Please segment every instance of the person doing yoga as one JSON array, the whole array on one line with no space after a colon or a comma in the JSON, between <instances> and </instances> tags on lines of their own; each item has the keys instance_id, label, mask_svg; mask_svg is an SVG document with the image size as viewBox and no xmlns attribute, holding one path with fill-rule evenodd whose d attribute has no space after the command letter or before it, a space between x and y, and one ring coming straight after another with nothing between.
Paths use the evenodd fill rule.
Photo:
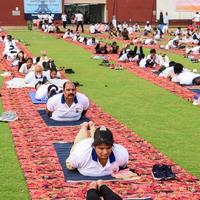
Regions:
<instances>
[{"instance_id":1,"label":"person doing yoga","mask_svg":"<svg viewBox=\"0 0 200 200\"><path fill-rule=\"evenodd\" d=\"M121 145L114 143L113 133L107 128L103 126L99 127L96 129L94 124L91 120L89 123L86 122L81 125L81 128L75 139L74 144L72 148L69 156L66 161L66 165L69 170L77 169L82 175L89 176L103 176L110 175L115 172L119 171L119 168L122 167L122 168L127 166L129 156L126 148Z\"/></svg>"}]
</instances>

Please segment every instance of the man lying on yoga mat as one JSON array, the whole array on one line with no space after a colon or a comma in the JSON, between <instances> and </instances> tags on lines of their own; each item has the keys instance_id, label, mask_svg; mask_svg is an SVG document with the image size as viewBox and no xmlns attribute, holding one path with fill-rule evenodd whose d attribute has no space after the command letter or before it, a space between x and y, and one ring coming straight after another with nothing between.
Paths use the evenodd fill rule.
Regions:
<instances>
[{"instance_id":1,"label":"man lying on yoga mat","mask_svg":"<svg viewBox=\"0 0 200 200\"><path fill-rule=\"evenodd\" d=\"M85 115L89 107L89 101L87 97L84 94L77 92L76 87L73 82L69 81L68 81L64 83L63 88L63 93L57 94L52 97L48 100L47 105L46 111L49 117L50 117L54 120L59 121L76 121L80 119L81 117Z\"/></svg>"},{"instance_id":2,"label":"man lying on yoga mat","mask_svg":"<svg viewBox=\"0 0 200 200\"><path fill-rule=\"evenodd\" d=\"M127 150L121 145L114 143L113 135L111 131L106 127L102 126L96 129L93 122L90 121L89 123L86 122L82 124L81 128L75 139L74 144L72 148L69 156L66 161L66 165L69 170L77 169L82 175L87 176L103 176L110 175L115 172L119 171L119 168L122 167L122 168L127 166L129 156Z\"/></svg>"}]
</instances>

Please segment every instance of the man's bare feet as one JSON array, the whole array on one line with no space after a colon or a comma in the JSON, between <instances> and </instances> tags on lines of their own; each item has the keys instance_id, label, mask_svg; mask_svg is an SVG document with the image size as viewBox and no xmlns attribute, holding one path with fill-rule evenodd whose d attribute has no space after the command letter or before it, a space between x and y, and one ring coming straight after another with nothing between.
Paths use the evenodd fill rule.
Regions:
<instances>
[{"instance_id":1,"label":"man's bare feet","mask_svg":"<svg viewBox=\"0 0 200 200\"><path fill-rule=\"evenodd\" d=\"M89 127L89 123L87 122L85 122L81 124L81 130L85 131L86 133L86 138L90 138L91 136L89 129L88 131Z\"/></svg>"},{"instance_id":2,"label":"man's bare feet","mask_svg":"<svg viewBox=\"0 0 200 200\"><path fill-rule=\"evenodd\" d=\"M93 121L89 121L89 124L88 122L91 136L92 138L94 135L94 133L96 129L95 124Z\"/></svg>"},{"instance_id":3,"label":"man's bare feet","mask_svg":"<svg viewBox=\"0 0 200 200\"><path fill-rule=\"evenodd\" d=\"M89 123L88 122L84 122L81 124L81 128L87 129L88 131Z\"/></svg>"},{"instance_id":4,"label":"man's bare feet","mask_svg":"<svg viewBox=\"0 0 200 200\"><path fill-rule=\"evenodd\" d=\"M97 182L95 181L91 182L89 185L89 189L97 189L95 190L99 189L97 187Z\"/></svg>"},{"instance_id":5,"label":"man's bare feet","mask_svg":"<svg viewBox=\"0 0 200 200\"><path fill-rule=\"evenodd\" d=\"M103 180L97 180L96 183L98 191L100 191L100 187L103 185L104 185L102 181Z\"/></svg>"}]
</instances>

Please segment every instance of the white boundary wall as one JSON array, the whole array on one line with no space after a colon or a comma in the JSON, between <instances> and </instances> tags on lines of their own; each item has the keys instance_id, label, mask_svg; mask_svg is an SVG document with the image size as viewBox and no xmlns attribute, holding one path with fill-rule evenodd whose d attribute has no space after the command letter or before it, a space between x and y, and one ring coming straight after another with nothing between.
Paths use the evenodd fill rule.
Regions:
<instances>
[{"instance_id":1,"label":"white boundary wall","mask_svg":"<svg viewBox=\"0 0 200 200\"><path fill-rule=\"evenodd\" d=\"M161 10L165 16L165 12L168 12L169 19L171 20L175 19L173 20L179 20L192 19L195 13L196 12L177 12L176 9L176 0L156 0L156 18L159 19L159 14Z\"/></svg>"}]
</instances>

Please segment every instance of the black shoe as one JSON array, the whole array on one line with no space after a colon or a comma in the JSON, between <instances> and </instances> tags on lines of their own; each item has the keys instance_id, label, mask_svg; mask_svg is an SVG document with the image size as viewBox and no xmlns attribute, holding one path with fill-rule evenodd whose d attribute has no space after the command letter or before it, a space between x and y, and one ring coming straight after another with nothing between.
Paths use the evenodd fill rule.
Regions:
<instances>
[{"instance_id":1,"label":"black shoe","mask_svg":"<svg viewBox=\"0 0 200 200\"><path fill-rule=\"evenodd\" d=\"M161 165L157 164L153 166L152 170L152 174L154 178L154 179L159 180L164 180L175 179L175 175L172 171L171 166L165 165Z\"/></svg>"},{"instance_id":2,"label":"black shoe","mask_svg":"<svg viewBox=\"0 0 200 200\"><path fill-rule=\"evenodd\" d=\"M65 73L70 74L72 74L76 72L72 69L65 69Z\"/></svg>"},{"instance_id":3,"label":"black shoe","mask_svg":"<svg viewBox=\"0 0 200 200\"><path fill-rule=\"evenodd\" d=\"M77 82L73 82L76 88L77 87L83 86L83 84L80 84L80 83L76 81Z\"/></svg>"}]
</instances>

